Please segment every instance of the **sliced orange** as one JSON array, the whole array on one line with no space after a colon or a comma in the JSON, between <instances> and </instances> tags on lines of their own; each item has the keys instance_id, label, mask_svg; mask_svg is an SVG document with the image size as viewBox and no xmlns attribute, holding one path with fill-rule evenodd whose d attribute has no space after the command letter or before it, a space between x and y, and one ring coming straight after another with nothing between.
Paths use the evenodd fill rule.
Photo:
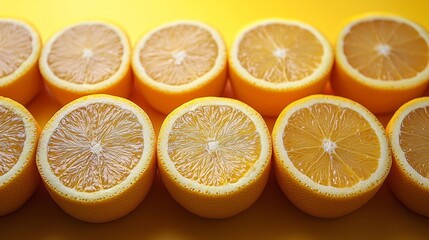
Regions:
<instances>
[{"instance_id":1,"label":"sliced orange","mask_svg":"<svg viewBox=\"0 0 429 240\"><path fill-rule=\"evenodd\" d=\"M36 29L27 23L16 19L0 19L0 95L10 98L24 105L30 102L37 94L41 87L42 78L39 71L38 65L38 61L41 49L41 43L39 35Z\"/></svg>"},{"instance_id":2,"label":"sliced orange","mask_svg":"<svg viewBox=\"0 0 429 240\"><path fill-rule=\"evenodd\" d=\"M312 26L297 21L277 19L261 21L248 26L239 33L232 46L229 58L229 66L233 89L237 98L250 105L263 115L270 116L276 116L290 103L298 99L312 94L321 93L328 81L333 62L333 53L329 41L318 31Z\"/></svg>"},{"instance_id":3,"label":"sliced orange","mask_svg":"<svg viewBox=\"0 0 429 240\"><path fill-rule=\"evenodd\" d=\"M303 211L311 215L326 218L338 217L349 213L359 208L372 198L387 177L391 164L390 152L387 139L383 127L374 115L361 105L345 98L325 95L314 95L294 102L286 107L277 119L272 133L275 161L275 171L278 182L284 193L294 205Z\"/></svg>"},{"instance_id":4,"label":"sliced orange","mask_svg":"<svg viewBox=\"0 0 429 240\"><path fill-rule=\"evenodd\" d=\"M173 198L187 210L197 215L208 218L224 218L233 216L245 210L255 202L262 192L266 184L270 169L271 151L271 143L268 129L262 117L252 108L238 100L214 97L204 97L195 99L177 108L167 116L160 129L157 148L158 156L158 168L162 181Z\"/></svg>"},{"instance_id":5,"label":"sliced orange","mask_svg":"<svg viewBox=\"0 0 429 240\"><path fill-rule=\"evenodd\" d=\"M204 23L196 21L177 21L160 26L144 35L138 42L133 51L132 61L132 65L136 79L137 85L141 93L151 106L163 113L167 114L180 105L194 98L208 96L218 96L222 94L226 79L226 48L222 37L218 31L212 27Z\"/></svg>"},{"instance_id":6,"label":"sliced orange","mask_svg":"<svg viewBox=\"0 0 429 240\"><path fill-rule=\"evenodd\" d=\"M429 97L423 97L409 101L398 109L391 119L386 130L392 148L393 158L393 165L388 179L390 187L399 200L410 209L419 214L429 217Z\"/></svg>"},{"instance_id":7,"label":"sliced orange","mask_svg":"<svg viewBox=\"0 0 429 240\"><path fill-rule=\"evenodd\" d=\"M347 23L338 36L335 52L335 65L332 80L332 87L335 93L361 103L371 111L377 113L393 112L406 102L414 98L422 95L429 82L429 35L423 27L407 19L391 15L369 15L364 17L359 17Z\"/></svg>"},{"instance_id":8,"label":"sliced orange","mask_svg":"<svg viewBox=\"0 0 429 240\"><path fill-rule=\"evenodd\" d=\"M36 121L29 111L16 101L0 96L0 217L14 211L21 207L31 196L38 186L39 181L38 174L35 162L35 157L36 149L39 133L39 127Z\"/></svg>"},{"instance_id":9,"label":"sliced orange","mask_svg":"<svg viewBox=\"0 0 429 240\"><path fill-rule=\"evenodd\" d=\"M79 98L60 109L48 122L42 132L38 146L37 159L37 165L43 181L51 196L62 209L72 216L83 221L94 222L105 222L117 219L127 214L137 207L145 197L151 186L156 171L155 154L155 134L149 118L142 109L130 101L123 98L100 94Z\"/></svg>"},{"instance_id":10,"label":"sliced orange","mask_svg":"<svg viewBox=\"0 0 429 240\"><path fill-rule=\"evenodd\" d=\"M111 24L103 22L82 22L65 28L57 33L49 39L43 48L39 63L41 72L52 94L61 104L65 104L82 96L98 93L102 93L114 95L122 97L126 97L130 94L132 86L132 73L130 65L130 47L128 38L125 32L119 28Z\"/></svg>"}]
</instances>

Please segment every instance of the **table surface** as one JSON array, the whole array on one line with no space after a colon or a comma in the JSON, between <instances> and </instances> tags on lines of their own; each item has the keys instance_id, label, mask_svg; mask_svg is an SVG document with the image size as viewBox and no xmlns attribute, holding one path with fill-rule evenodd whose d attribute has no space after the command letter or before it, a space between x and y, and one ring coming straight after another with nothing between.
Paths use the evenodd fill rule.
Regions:
<instances>
[{"instance_id":1,"label":"table surface","mask_svg":"<svg viewBox=\"0 0 429 240\"><path fill-rule=\"evenodd\" d=\"M191 214L179 206L169 195L159 178L157 177L149 194L139 207L127 216L112 222L101 224L92 224L79 221L67 215L55 204L41 184L30 200L18 211L0 218L0 235L2 239L16 238L49 239L131 238L160 239L217 239L221 238L276 239L292 238L297 239L375 239L380 237L390 239L427 239L429 235L429 219L418 215L405 208L394 196L385 183L379 191L365 206L346 216L333 219L321 219L310 216L295 208L282 193L271 173L265 191L252 207L235 217L219 220L204 219ZM228 46L230 46L237 32L245 25L253 21L266 18L284 18L300 20L316 27L334 44L337 33L342 23L352 16L368 12L386 12L401 15L417 22L429 29L429 0L371 0L351 1L329 0L322 1L312 0L291 1L287 0L272 0L268 1L242 0L176 1L172 0L144 1L123 0L119 1L99 0L50 1L0 0L0 17L15 17L29 21L38 29L44 41L57 31L70 24L85 20L105 20L120 25L126 30L133 45L145 32L167 22L180 19L202 20L212 25L221 32ZM27 107L42 126L60 107L44 89ZM146 102L134 91L130 98L148 113L157 132L165 116L150 108ZM228 85L223 96L235 97ZM382 123L386 124L391 115L378 116ZM266 121L271 130L275 119L266 117ZM425 94L429 96L429 89Z\"/></svg>"}]
</instances>

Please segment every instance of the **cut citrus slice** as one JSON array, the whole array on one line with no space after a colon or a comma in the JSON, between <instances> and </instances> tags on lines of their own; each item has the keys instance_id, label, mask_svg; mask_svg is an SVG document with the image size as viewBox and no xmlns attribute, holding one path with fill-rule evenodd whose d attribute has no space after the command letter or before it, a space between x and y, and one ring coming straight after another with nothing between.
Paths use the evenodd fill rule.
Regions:
<instances>
[{"instance_id":1,"label":"cut citrus slice","mask_svg":"<svg viewBox=\"0 0 429 240\"><path fill-rule=\"evenodd\" d=\"M399 108L391 119L386 130L391 144L394 162L388 179L390 187L399 200L410 209L417 213L429 217L429 117L429 97L422 97L410 101Z\"/></svg>"},{"instance_id":2,"label":"cut citrus slice","mask_svg":"<svg viewBox=\"0 0 429 240\"><path fill-rule=\"evenodd\" d=\"M50 119L43 130L39 141L37 157L37 164L44 183L51 196L64 211L78 219L90 222L104 222L114 220L127 214L137 207L145 197L151 186L155 173L155 134L149 118L142 109L130 101L125 99L108 95L90 95L74 101L65 106Z\"/></svg>"},{"instance_id":3,"label":"cut citrus slice","mask_svg":"<svg viewBox=\"0 0 429 240\"><path fill-rule=\"evenodd\" d=\"M390 153L383 127L376 117L361 105L350 100L334 96L320 95L314 95L294 102L286 107L277 119L272 133L275 159L275 170L278 183L285 194L295 206L307 213L315 216L328 218L341 216L350 213L366 203L375 194L386 178L391 165Z\"/></svg>"},{"instance_id":4,"label":"cut citrus slice","mask_svg":"<svg viewBox=\"0 0 429 240\"><path fill-rule=\"evenodd\" d=\"M36 121L29 111L20 104L8 98L0 97L0 217L14 211L21 207L30 197L36 189L39 183L37 170L35 162L35 155L39 132L39 127Z\"/></svg>"},{"instance_id":5,"label":"cut citrus slice","mask_svg":"<svg viewBox=\"0 0 429 240\"><path fill-rule=\"evenodd\" d=\"M335 51L336 61L332 79L332 88L336 94L352 99L362 104L374 113L384 113L394 111L407 101L422 95L429 82L429 35L423 27L409 20L397 16L379 15L371 15L355 19L347 23L340 33L337 42Z\"/></svg>"},{"instance_id":6,"label":"cut citrus slice","mask_svg":"<svg viewBox=\"0 0 429 240\"><path fill-rule=\"evenodd\" d=\"M237 100L213 97L198 98L184 104L169 114L162 125L158 140L158 167L162 181L173 198L181 205L192 213L209 218L223 218L235 215L245 210L255 202L262 192L266 184L270 169L271 151L271 143L268 129L263 119L257 112L247 105Z\"/></svg>"},{"instance_id":7,"label":"cut citrus slice","mask_svg":"<svg viewBox=\"0 0 429 240\"><path fill-rule=\"evenodd\" d=\"M141 38L134 49L132 59L132 64L137 83L141 93L152 106L159 111L167 114L180 105L194 98L208 96L218 96L222 94L226 79L226 48L223 39L219 32L212 27L204 23L195 21L178 21L163 25L151 31Z\"/></svg>"},{"instance_id":8,"label":"cut citrus slice","mask_svg":"<svg viewBox=\"0 0 429 240\"><path fill-rule=\"evenodd\" d=\"M98 93L110 94L122 97L126 97L130 94L132 86L132 72L130 66L130 48L128 39L126 33L114 25L102 22L83 22L68 27L60 31L48 40L43 48L39 63L41 72L47 84L55 98L63 105L82 96Z\"/></svg>"},{"instance_id":9,"label":"cut citrus slice","mask_svg":"<svg viewBox=\"0 0 429 240\"><path fill-rule=\"evenodd\" d=\"M329 41L316 29L304 23L288 20L266 20L252 24L241 31L232 46L229 63L232 85L237 98L247 103L263 115L276 116L291 102L300 98L313 94L322 92L329 78L333 62L333 53Z\"/></svg>"},{"instance_id":10,"label":"cut citrus slice","mask_svg":"<svg viewBox=\"0 0 429 240\"><path fill-rule=\"evenodd\" d=\"M42 80L37 63L39 58L41 47L41 43L39 35L36 29L28 24L22 21L14 19L0 19L0 50L0 95L10 98L24 105L30 102L37 94L39 92Z\"/></svg>"}]
</instances>

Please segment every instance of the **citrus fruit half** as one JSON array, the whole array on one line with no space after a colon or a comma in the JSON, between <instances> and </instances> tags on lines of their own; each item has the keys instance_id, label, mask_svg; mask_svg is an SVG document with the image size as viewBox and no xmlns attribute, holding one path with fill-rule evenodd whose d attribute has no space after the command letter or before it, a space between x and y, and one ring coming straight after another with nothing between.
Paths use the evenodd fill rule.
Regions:
<instances>
[{"instance_id":1,"label":"citrus fruit half","mask_svg":"<svg viewBox=\"0 0 429 240\"><path fill-rule=\"evenodd\" d=\"M14 211L21 207L31 196L39 184L39 179L35 161L36 148L39 134L39 127L36 121L29 111L16 101L4 97L0 97L0 217Z\"/></svg>"},{"instance_id":2,"label":"citrus fruit half","mask_svg":"<svg viewBox=\"0 0 429 240\"><path fill-rule=\"evenodd\" d=\"M344 96L360 103L375 113L382 113L393 112L406 102L414 98L422 95L429 82L429 35L423 27L407 19L392 15L370 15L356 18L346 24L342 29L338 37L335 49L335 66L333 72L331 85L336 95Z\"/></svg>"},{"instance_id":3,"label":"citrus fruit half","mask_svg":"<svg viewBox=\"0 0 429 240\"><path fill-rule=\"evenodd\" d=\"M95 22L82 22L67 27L58 32L47 41L43 48L39 62L40 70L53 96L63 105L82 96L99 93L109 94L122 97L126 97L130 94L132 86L132 73L130 65L130 47L127 35L123 30L109 23L93 21Z\"/></svg>"},{"instance_id":4,"label":"citrus fruit half","mask_svg":"<svg viewBox=\"0 0 429 240\"><path fill-rule=\"evenodd\" d=\"M198 97L211 96L218 96L222 94L226 79L226 63L227 59L226 54L226 48L222 37L218 31L212 27L202 22L194 21L177 21L160 26L144 35L139 41L133 51L132 61L132 65L136 79L137 85L141 93L151 106L163 113L167 114L177 107L186 102Z\"/></svg>"},{"instance_id":5,"label":"citrus fruit half","mask_svg":"<svg viewBox=\"0 0 429 240\"><path fill-rule=\"evenodd\" d=\"M310 25L298 21L275 19L256 22L246 27L237 36L231 48L229 59L229 67L233 90L237 98L250 105L263 115L270 116L278 116L285 106L297 99L313 94L322 92L329 78L333 62L333 52L329 42L320 32Z\"/></svg>"},{"instance_id":6,"label":"citrus fruit half","mask_svg":"<svg viewBox=\"0 0 429 240\"><path fill-rule=\"evenodd\" d=\"M350 213L363 205L372 198L384 181L389 172L391 164L390 152L387 139L383 127L376 117L360 104L344 98L325 95L313 95L294 102L286 107L276 121L272 134L275 158L275 171L278 182L284 193L294 205L303 211L311 215L326 218L338 217Z\"/></svg>"},{"instance_id":7,"label":"citrus fruit half","mask_svg":"<svg viewBox=\"0 0 429 240\"><path fill-rule=\"evenodd\" d=\"M123 98L100 94L83 97L71 102L58 111L47 123L41 134L37 155L37 165L45 185L51 196L55 201L65 212L78 219L90 222L105 222L117 219L127 214L136 208L145 197L151 186L156 171L155 154L155 134L149 118L142 109L130 101Z\"/></svg>"},{"instance_id":8,"label":"citrus fruit half","mask_svg":"<svg viewBox=\"0 0 429 240\"><path fill-rule=\"evenodd\" d=\"M391 119L386 129L388 137L390 141L393 155L393 165L388 179L389 185L393 192L402 203L415 212L425 216L429 217L429 97L422 97L410 101L399 108Z\"/></svg>"},{"instance_id":9,"label":"citrus fruit half","mask_svg":"<svg viewBox=\"0 0 429 240\"><path fill-rule=\"evenodd\" d=\"M208 218L224 218L233 216L245 210L255 202L262 192L265 186L270 172L271 146L269 131L261 115L247 105L237 100L217 97L206 97L192 100L177 108L168 115L162 125L159 134L157 149L158 155L158 167L161 178L169 193L178 203L191 212L197 215Z\"/></svg>"},{"instance_id":10,"label":"citrus fruit half","mask_svg":"<svg viewBox=\"0 0 429 240\"><path fill-rule=\"evenodd\" d=\"M35 28L28 23L15 19L0 19L0 50L0 95L6 97L10 98L24 105L30 102L37 94L41 88L42 78L39 71L38 65L38 61L41 49L41 42L39 34Z\"/></svg>"}]
</instances>

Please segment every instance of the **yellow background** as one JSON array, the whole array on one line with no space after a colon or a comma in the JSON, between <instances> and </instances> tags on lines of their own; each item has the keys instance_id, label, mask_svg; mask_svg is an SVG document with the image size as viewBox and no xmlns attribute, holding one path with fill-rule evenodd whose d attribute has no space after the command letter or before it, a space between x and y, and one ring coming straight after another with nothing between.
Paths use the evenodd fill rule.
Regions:
<instances>
[{"instance_id":1,"label":"yellow background","mask_svg":"<svg viewBox=\"0 0 429 240\"><path fill-rule=\"evenodd\" d=\"M42 185L26 205L16 212L4 217L0 217L0 239L27 237L33 239L84 239L95 238L109 239L113 238L178 239L240 239L244 238L255 239L375 239L381 237L388 239L427 239L429 235L429 219L408 211L393 195L385 184L372 200L363 207L347 216L329 220L312 217L303 213L294 207L284 196L271 175L265 191L257 202L249 209L236 217L220 220L212 220L200 218L189 213L174 202L158 178L143 203L134 212L119 220L104 224L91 224L78 221L62 212L51 199ZM300 20L316 27L334 43L336 35L343 21L354 15L369 12L388 12L401 15L417 22L429 29L429 0L379 0L343 1L327 0L323 1L311 0L269 0L265 1L245 0L176 1L170 0L137 1L127 0L114 1L98 0L50 1L0 0L0 17L17 17L31 22L39 31L44 41L57 31L70 24L84 20L104 20L115 23L126 30L133 45L141 35L160 24L179 19L192 19L205 21L218 29L223 35L229 47L239 29L250 22L264 18L290 18ZM42 126L60 107L44 89L36 99L27 106ZM148 112L158 131L164 116L151 109L142 98L133 93L131 99ZM270 129L275 119L266 119ZM379 117L385 125L388 115ZM224 95L233 96L231 91L227 89Z\"/></svg>"}]
</instances>

